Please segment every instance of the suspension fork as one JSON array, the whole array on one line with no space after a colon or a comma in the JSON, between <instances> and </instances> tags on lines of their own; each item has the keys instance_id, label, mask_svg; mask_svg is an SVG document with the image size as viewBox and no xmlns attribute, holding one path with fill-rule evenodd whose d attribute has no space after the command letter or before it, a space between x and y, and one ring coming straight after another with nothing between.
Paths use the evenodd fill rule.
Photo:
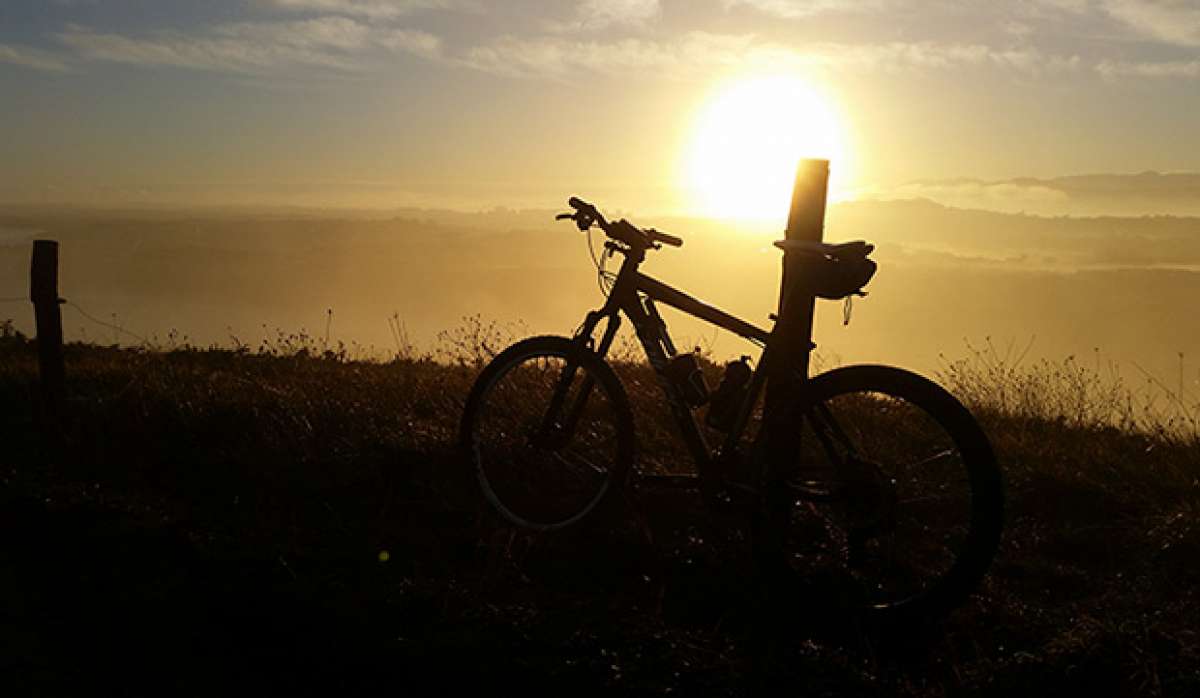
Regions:
<instances>
[{"instance_id":1,"label":"suspension fork","mask_svg":"<svg viewBox=\"0 0 1200 698\"><path fill-rule=\"evenodd\" d=\"M574 432L595 384L594 378L590 375L585 376L577 394L565 413L565 419L557 422L556 417L561 414L575 376L578 364L569 357L559 378L541 426L541 434L548 435L558 431L558 439L565 441ZM589 312L573 339L574 350L580 352L593 352L594 340L593 333L600 320L607 318L607 323L599 344L595 346L595 354L600 357L605 356L616 336L621 320L618 312L606 308Z\"/></svg>"}]
</instances>

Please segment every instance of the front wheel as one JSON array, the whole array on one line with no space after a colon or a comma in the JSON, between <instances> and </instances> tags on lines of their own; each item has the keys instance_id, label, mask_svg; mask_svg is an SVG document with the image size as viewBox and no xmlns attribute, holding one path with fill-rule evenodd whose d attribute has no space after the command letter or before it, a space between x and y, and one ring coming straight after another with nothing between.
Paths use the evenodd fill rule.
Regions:
<instances>
[{"instance_id":1,"label":"front wheel","mask_svg":"<svg viewBox=\"0 0 1200 698\"><path fill-rule=\"evenodd\" d=\"M771 554L780 555L794 573L809 574L833 568L853 592L859 610L879 621L910 620L941 615L964 601L985 574L999 544L1003 514L1003 482L988 439L968 410L942 387L918 375L898 368L868 365L839 368L811 379L788 415L786 433L767 455L766 519Z\"/></svg>"},{"instance_id":2,"label":"front wheel","mask_svg":"<svg viewBox=\"0 0 1200 698\"><path fill-rule=\"evenodd\" d=\"M565 337L541 336L520 341L498 354L480 375L468 396L460 427L460 443L473 465L484 496L500 515L515 525L536 530L553 530L573 524L594 510L611 493L621 488L632 461L634 440L632 415L626 394L612 369L593 352Z\"/></svg>"}]
</instances>

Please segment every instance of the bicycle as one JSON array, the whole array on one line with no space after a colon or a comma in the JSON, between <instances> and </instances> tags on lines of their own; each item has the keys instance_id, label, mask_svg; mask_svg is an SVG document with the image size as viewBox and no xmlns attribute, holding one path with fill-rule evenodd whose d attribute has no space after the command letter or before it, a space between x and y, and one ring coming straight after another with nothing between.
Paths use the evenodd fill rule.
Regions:
<instances>
[{"instance_id":1,"label":"bicycle","mask_svg":"<svg viewBox=\"0 0 1200 698\"><path fill-rule=\"evenodd\" d=\"M879 620L937 616L962 603L986 573L999 543L1003 512L1003 481L987 437L967 409L936 383L904 369L879 365L846 366L808 377L814 299L840 299L858 293L875 272L871 245L861 241L837 245L788 241L775 243L799 262L800 273L786 279L782 304L768 332L639 272L648 252L684 244L682 238L620 220L611 223L592 205L572 196L572 212L557 215L589 233L594 225L607 235L600 260L593 255L607 297L603 307L589 312L573 336L538 336L519 341L496 355L480 374L468 396L460 426L460 444L471 461L486 500L506 521L529 530L554 531L577 523L625 485L634 460L635 426L628 395L606 359L624 315L630 320L696 466L696 480L707 501L750 500L755 519L752 537L761 563L793 570L803 564L836 564L860 587L862 612ZM763 349L753 369L747 357L728 363L718 389L709 391L694 354L677 352L657 307L659 302L739 335ZM696 415L706 405L705 424L724 436L717 448L710 448ZM619 254L625 257L616 275L605 271L603 261ZM760 425L746 447L746 430L753 420Z\"/></svg>"}]
</instances>

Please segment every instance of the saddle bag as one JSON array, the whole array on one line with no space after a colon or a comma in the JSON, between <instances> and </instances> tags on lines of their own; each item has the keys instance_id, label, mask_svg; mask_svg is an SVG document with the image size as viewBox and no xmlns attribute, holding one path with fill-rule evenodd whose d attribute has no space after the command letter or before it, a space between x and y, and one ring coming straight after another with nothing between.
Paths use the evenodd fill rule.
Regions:
<instances>
[{"instance_id":1,"label":"saddle bag","mask_svg":"<svg viewBox=\"0 0 1200 698\"><path fill-rule=\"evenodd\" d=\"M788 285L826 300L841 300L853 295L865 295L862 289L875 274L878 265L867 256L874 250L874 245L861 241L838 244L785 240L774 243L788 255L799 255L798 263L794 268L797 274L796 281Z\"/></svg>"},{"instance_id":2,"label":"saddle bag","mask_svg":"<svg viewBox=\"0 0 1200 698\"><path fill-rule=\"evenodd\" d=\"M877 263L863 255L861 256L835 257L827 257L811 264L811 284L816 296L829 300L840 300L852 295L865 295L862 289L873 277L877 269Z\"/></svg>"}]
</instances>

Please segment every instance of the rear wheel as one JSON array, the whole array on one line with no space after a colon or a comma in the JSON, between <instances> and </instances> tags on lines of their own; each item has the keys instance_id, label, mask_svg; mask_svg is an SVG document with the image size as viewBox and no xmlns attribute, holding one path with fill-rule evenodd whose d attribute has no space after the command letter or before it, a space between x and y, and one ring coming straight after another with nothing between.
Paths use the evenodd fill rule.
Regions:
<instances>
[{"instance_id":1,"label":"rear wheel","mask_svg":"<svg viewBox=\"0 0 1200 698\"><path fill-rule=\"evenodd\" d=\"M612 369L592 352L566 338L546 336L526 339L502 351L482 372L469 395L461 423L460 440L473 465L486 500L512 524L536 530L552 530L573 524L594 510L610 493L621 489L633 458L633 424L627 396Z\"/></svg>"},{"instance_id":2,"label":"rear wheel","mask_svg":"<svg viewBox=\"0 0 1200 698\"><path fill-rule=\"evenodd\" d=\"M964 601L986 572L998 546L1003 516L1002 480L987 438L966 408L940 386L911 372L884 366L850 366L812 378L789 421L788 456L773 459L767 485L767 530L771 553L779 555L793 572L808 575L832 570L852 590L857 608L878 620L897 620L940 615Z\"/></svg>"}]
</instances>

